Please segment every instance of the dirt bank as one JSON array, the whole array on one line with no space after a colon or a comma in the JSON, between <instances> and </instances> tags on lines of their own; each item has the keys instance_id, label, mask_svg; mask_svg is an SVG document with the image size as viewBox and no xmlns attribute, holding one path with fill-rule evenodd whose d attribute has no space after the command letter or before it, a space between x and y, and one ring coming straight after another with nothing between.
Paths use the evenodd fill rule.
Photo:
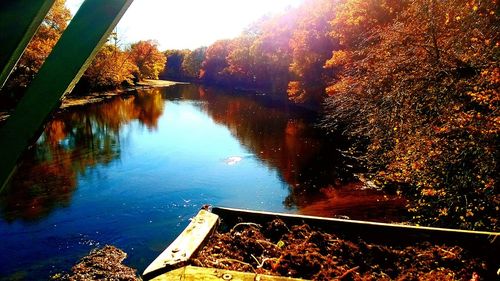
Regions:
<instances>
[{"instance_id":1,"label":"dirt bank","mask_svg":"<svg viewBox=\"0 0 500 281\"><path fill-rule=\"evenodd\" d=\"M141 89L145 89L159 87L169 87L178 84L182 84L181 82L177 82L162 80L145 80L140 82L135 86L130 88L122 89L118 89L113 91L103 92L90 93L86 95L82 96L69 96L63 99L60 109L63 110L71 107L78 106L83 106L88 104L101 102L108 99L113 98L120 95L125 95L132 94L136 90Z\"/></svg>"},{"instance_id":2,"label":"dirt bank","mask_svg":"<svg viewBox=\"0 0 500 281\"><path fill-rule=\"evenodd\" d=\"M113 98L117 96L133 94L135 90L142 89L146 89L160 87L168 87L179 84L186 84L181 82L168 81L164 80L145 80L140 82L135 86L129 88L113 90L114 91L88 93L88 94L81 96L72 96L70 95L64 98L61 104L60 110L64 110L73 107L79 106L83 106L89 104L97 103ZM5 111L0 111L0 124L6 121L9 116L11 112Z\"/></svg>"}]
</instances>

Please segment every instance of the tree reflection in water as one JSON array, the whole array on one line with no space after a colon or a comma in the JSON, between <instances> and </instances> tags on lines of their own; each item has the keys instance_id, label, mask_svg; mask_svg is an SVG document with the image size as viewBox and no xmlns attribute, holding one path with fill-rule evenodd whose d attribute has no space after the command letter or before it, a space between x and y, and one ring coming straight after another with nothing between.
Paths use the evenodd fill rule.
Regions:
<instances>
[{"instance_id":1,"label":"tree reflection in water","mask_svg":"<svg viewBox=\"0 0 500 281\"><path fill-rule=\"evenodd\" d=\"M301 214L332 217L339 216L345 216L355 219L361 219L381 221L398 221L404 214L404 208L405 200L395 195L389 195L377 190L367 189L354 176L355 169L351 160L343 156L340 152L348 144L339 139L334 139L326 137L321 130L314 127L314 116L291 108L283 110L280 103L275 104L271 101L257 102L242 96L231 96L215 89L200 87L198 89L200 98L208 102L202 103L203 110L207 112L216 122L228 127L233 135L271 169L277 169L283 181L289 185L289 195L283 203L290 208L296 207Z\"/></svg>"},{"instance_id":2,"label":"tree reflection in water","mask_svg":"<svg viewBox=\"0 0 500 281\"><path fill-rule=\"evenodd\" d=\"M358 219L393 220L400 218L404 201L394 196L388 196L377 191L363 189L353 176L353 165L338 152L344 144L340 140L327 138L313 126L315 117L294 108L287 108L281 103L236 92L230 92L193 85L180 85L169 88L141 90L129 97L117 98L108 102L58 114L47 126L44 132L14 177L10 187L0 198L2 214L8 222L17 219L34 220L45 216L55 209L69 205L79 177L97 165L107 165L120 158L121 151L125 148L128 136L119 134L123 126L132 122L137 122L151 131L158 129L158 122L168 102L186 101L194 104L216 123L227 127L233 136L269 169L277 171L281 182L288 186L289 194L282 204L305 214L330 216L343 215ZM200 145L209 145L200 140ZM385 210L377 213L376 209Z\"/></svg>"},{"instance_id":3,"label":"tree reflection in water","mask_svg":"<svg viewBox=\"0 0 500 281\"><path fill-rule=\"evenodd\" d=\"M59 114L48 124L33 149L29 151L24 161L15 174L8 188L0 197L0 205L4 219L10 221L17 219L34 220L44 217L56 208L68 206L75 189L78 175L83 175L91 168L97 165L107 165L120 157L121 146L125 136L120 136L120 128L124 125L136 120L150 130L156 130L158 120L164 109L164 102L160 89L154 89L123 98L117 98L102 104L91 105Z\"/></svg>"}]
</instances>

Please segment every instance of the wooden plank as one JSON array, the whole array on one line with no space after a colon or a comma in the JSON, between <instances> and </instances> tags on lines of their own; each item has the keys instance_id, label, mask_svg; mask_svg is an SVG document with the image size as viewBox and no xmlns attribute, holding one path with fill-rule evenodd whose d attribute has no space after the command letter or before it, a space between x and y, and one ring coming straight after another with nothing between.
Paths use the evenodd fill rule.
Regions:
<instances>
[{"instance_id":1,"label":"wooden plank","mask_svg":"<svg viewBox=\"0 0 500 281\"><path fill-rule=\"evenodd\" d=\"M151 280L154 281L219 281L223 280L240 281L305 281L305 279L300 279L287 277L273 276L260 274L219 269L190 266L187 266L165 273Z\"/></svg>"},{"instance_id":2,"label":"wooden plank","mask_svg":"<svg viewBox=\"0 0 500 281\"><path fill-rule=\"evenodd\" d=\"M235 224L242 219L249 222L264 224L276 218L282 219L288 225L308 223L311 227L316 227L324 231L341 235L347 238L356 239L359 237L370 243L381 244L391 246L407 246L422 242L428 242L436 244L457 245L462 247L470 251L476 255L487 256L495 264L500 263L500 232L476 231L428 227L404 225L352 220L347 220L331 218L291 214L276 213L270 212L218 207L213 207L212 212L220 216L221 221L229 225Z\"/></svg>"},{"instance_id":3,"label":"wooden plank","mask_svg":"<svg viewBox=\"0 0 500 281\"><path fill-rule=\"evenodd\" d=\"M3 86L15 65L23 53L27 45L35 33L55 1L56 0L2 0L0 3L0 46L2 46L2 50L0 53L0 88Z\"/></svg>"},{"instance_id":4,"label":"wooden plank","mask_svg":"<svg viewBox=\"0 0 500 281\"><path fill-rule=\"evenodd\" d=\"M455 242L471 242L466 249L491 259L492 264L498 264L498 240L496 240L500 233L412 226L362 221L348 220L289 214L229 208L214 207L211 214L203 209L185 230L145 271L145 280L152 278L157 281L164 280L303 280L301 279L290 279L286 277L279 277L221 270L222 269L204 268L189 266L177 268L186 265L191 256L210 235L214 225L202 231L193 231L199 216L217 215L215 221L219 219L230 225L242 219L249 222L260 223L268 222L276 218L281 218L286 224L299 224L306 223L314 227L318 227L325 231L344 235L353 239L358 237L367 238L380 237L387 242L398 244L411 244L417 241L433 241L437 237L439 242L453 246ZM180 256L176 254L182 248L191 249L188 253ZM226 279L222 278L227 272ZM153 271L155 275L149 275Z\"/></svg>"},{"instance_id":5,"label":"wooden plank","mask_svg":"<svg viewBox=\"0 0 500 281\"><path fill-rule=\"evenodd\" d=\"M218 221L218 216L205 210L200 210L198 214L193 219L180 235L148 266L142 275L147 279L171 269L176 265L182 264L190 259L195 252L210 235L212 231L215 227Z\"/></svg>"},{"instance_id":6,"label":"wooden plank","mask_svg":"<svg viewBox=\"0 0 500 281\"><path fill-rule=\"evenodd\" d=\"M65 93L70 92L103 44L107 41L109 35L133 0L86 0L82 5L32 82L14 112L0 129L0 153L2 160L0 164L0 192L2 191L25 150L36 140L45 122L49 117L52 111L58 108L61 99Z\"/></svg>"},{"instance_id":7,"label":"wooden plank","mask_svg":"<svg viewBox=\"0 0 500 281\"><path fill-rule=\"evenodd\" d=\"M404 230L410 232L432 233L437 234L469 236L481 236L495 242L500 234L499 232L478 231L455 229L431 227L396 224L354 220L350 220L333 218L312 216L295 214L290 214L270 212L221 207L215 207L211 210L223 218L229 216L235 217L240 216L258 218L282 218L295 221L316 222L322 221L331 225L340 225L343 227L350 226L355 227L382 228L387 231L396 230Z\"/></svg>"}]
</instances>

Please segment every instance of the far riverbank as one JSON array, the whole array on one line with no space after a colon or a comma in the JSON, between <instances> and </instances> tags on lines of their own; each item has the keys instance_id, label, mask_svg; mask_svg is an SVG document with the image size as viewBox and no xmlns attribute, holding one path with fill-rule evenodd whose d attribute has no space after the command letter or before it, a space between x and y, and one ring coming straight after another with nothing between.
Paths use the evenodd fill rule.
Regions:
<instances>
[{"instance_id":1,"label":"far riverbank","mask_svg":"<svg viewBox=\"0 0 500 281\"><path fill-rule=\"evenodd\" d=\"M100 92L94 92L79 96L69 96L63 99L60 110L63 110L72 107L79 106L83 106L89 104L101 102L117 96L123 95L127 95L132 94L135 90L142 89L147 89L161 87L168 87L179 84L187 84L189 83L178 82L163 80L155 80L147 79L137 83L135 86L121 89L117 89L112 91Z\"/></svg>"},{"instance_id":2,"label":"far riverbank","mask_svg":"<svg viewBox=\"0 0 500 281\"><path fill-rule=\"evenodd\" d=\"M59 110L64 110L73 107L84 106L90 104L102 102L108 100L117 96L128 95L132 94L136 90L141 89L145 89L166 87L170 87L174 85L183 84L187 84L189 83L163 80L158 80L146 79L142 81L131 87L116 89L111 91L95 92L91 92L87 94L83 95L74 96L70 94L63 99ZM2 124L10 115L13 109L10 111L0 111L0 124Z\"/></svg>"}]
</instances>

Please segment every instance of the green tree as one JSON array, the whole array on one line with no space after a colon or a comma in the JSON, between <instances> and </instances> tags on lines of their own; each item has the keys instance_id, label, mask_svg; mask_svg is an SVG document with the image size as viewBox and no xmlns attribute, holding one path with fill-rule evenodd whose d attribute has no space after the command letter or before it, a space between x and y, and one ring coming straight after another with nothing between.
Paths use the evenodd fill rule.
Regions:
<instances>
[{"instance_id":1,"label":"green tree","mask_svg":"<svg viewBox=\"0 0 500 281\"><path fill-rule=\"evenodd\" d=\"M182 70L185 75L190 78L197 79L199 78L202 65L203 62L205 58L205 54L207 49L207 47L200 47L190 52L185 56L183 61L182 64Z\"/></svg>"},{"instance_id":2,"label":"green tree","mask_svg":"<svg viewBox=\"0 0 500 281\"><path fill-rule=\"evenodd\" d=\"M184 79L186 75L182 66L185 59L192 52L186 48L185 50L169 50L165 51L166 62L165 67L161 75L163 77L169 79Z\"/></svg>"},{"instance_id":3,"label":"green tree","mask_svg":"<svg viewBox=\"0 0 500 281\"><path fill-rule=\"evenodd\" d=\"M230 48L226 58L227 63L227 67L223 70L225 74L230 75L232 82L238 85L249 86L255 85L256 79L255 72L256 68L255 63L255 58L256 57L252 56L251 50L255 37L253 36L241 36L231 41Z\"/></svg>"}]
</instances>

